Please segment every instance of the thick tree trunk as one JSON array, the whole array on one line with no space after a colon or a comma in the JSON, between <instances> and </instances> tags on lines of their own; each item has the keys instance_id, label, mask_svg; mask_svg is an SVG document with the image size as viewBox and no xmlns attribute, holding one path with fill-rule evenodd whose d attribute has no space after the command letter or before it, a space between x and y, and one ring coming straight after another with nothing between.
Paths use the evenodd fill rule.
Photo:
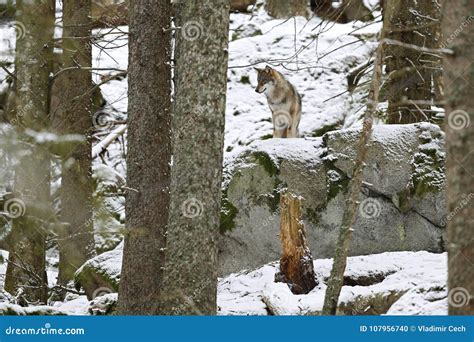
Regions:
<instances>
[{"instance_id":1,"label":"thick tree trunk","mask_svg":"<svg viewBox=\"0 0 474 342\"><path fill-rule=\"evenodd\" d=\"M431 120L431 101L435 99L435 88L439 87L439 80L441 64L441 56L398 45L387 45L385 49L386 54L385 59L386 69L389 74L389 81L387 85L387 92L389 105L388 110L388 122L392 124L404 124ZM437 0L418 1L409 4L401 0L385 0L384 5L384 25L386 33L386 38L396 40L403 43L428 48L438 48L440 43L440 16L441 10Z\"/></svg>"},{"instance_id":2,"label":"thick tree trunk","mask_svg":"<svg viewBox=\"0 0 474 342\"><path fill-rule=\"evenodd\" d=\"M444 75L446 87L446 124L448 192L448 261L449 315L474 315L474 310L474 212L474 154L472 150L474 145L474 99L473 95L474 75L474 65L471 60L474 53L474 46L471 41L474 34L473 22L474 6L473 1L454 0L456 1L444 1L443 14L443 34L447 47L453 50L454 54L445 56L444 63Z\"/></svg>"},{"instance_id":3,"label":"thick tree trunk","mask_svg":"<svg viewBox=\"0 0 474 342\"><path fill-rule=\"evenodd\" d=\"M80 134L86 138L86 142L77 146L71 154L62 157L61 209L61 221L68 223L64 230L59 233L60 258L59 263L59 283L65 284L72 279L75 272L84 262L94 256L94 243L92 213L92 194L93 188L91 174L91 144L92 118L91 109L92 85L91 72L87 70L74 69L60 73L60 81L62 85L58 114L63 134ZM63 68L80 67L91 67L92 61L90 39L91 33L90 12L91 0L65 0L63 7Z\"/></svg>"},{"instance_id":4,"label":"thick tree trunk","mask_svg":"<svg viewBox=\"0 0 474 342\"><path fill-rule=\"evenodd\" d=\"M159 313L159 300L162 289L164 259L165 235L169 209L169 194L171 147L170 127L171 113L171 22L172 10L170 1L141 0L130 2L130 26L128 79L129 83L127 181L129 190L126 201L126 218L127 234L125 238L124 254L118 304L118 313L123 314L143 315Z\"/></svg>"},{"instance_id":5,"label":"thick tree trunk","mask_svg":"<svg viewBox=\"0 0 474 342\"><path fill-rule=\"evenodd\" d=\"M295 16L301 16L308 17L308 0L266 0L265 8L269 15L275 18L287 18Z\"/></svg>"},{"instance_id":6,"label":"thick tree trunk","mask_svg":"<svg viewBox=\"0 0 474 342\"><path fill-rule=\"evenodd\" d=\"M180 4L177 10L178 23L176 61L176 95L173 119L173 156L170 217L167 237L165 279L163 290L163 313L176 315L193 314L216 314L217 276L217 242L220 217L221 190L228 56L229 0L190 0Z\"/></svg>"},{"instance_id":7,"label":"thick tree trunk","mask_svg":"<svg viewBox=\"0 0 474 342\"><path fill-rule=\"evenodd\" d=\"M296 196L291 194L286 193L281 195L280 202L280 239L282 244L283 254L280 260L280 272L275 276L275 280L289 284L291 291L296 294L308 294L317 284L314 269L312 256L305 239L305 229L302 220L301 205L302 207L302 200Z\"/></svg>"},{"instance_id":8,"label":"thick tree trunk","mask_svg":"<svg viewBox=\"0 0 474 342\"><path fill-rule=\"evenodd\" d=\"M5 283L5 290L13 294L17 293L21 288L24 292L23 298L29 301L46 303L47 297L47 280L45 266L45 260L46 236L48 232L47 217L51 211L50 196L50 157L48 152L41 147L34 145L26 145L29 154L20 158L20 162L16 169L15 184L16 208L22 209L15 212L15 206L10 207L13 211L13 226L9 242L9 259ZM19 131L26 128L38 131L43 131L49 129L49 75L52 70L53 52L53 40L55 13L55 0L19 1L17 3L17 22L20 28L17 34L15 67L16 71L16 86L17 119Z\"/></svg>"}]
</instances>

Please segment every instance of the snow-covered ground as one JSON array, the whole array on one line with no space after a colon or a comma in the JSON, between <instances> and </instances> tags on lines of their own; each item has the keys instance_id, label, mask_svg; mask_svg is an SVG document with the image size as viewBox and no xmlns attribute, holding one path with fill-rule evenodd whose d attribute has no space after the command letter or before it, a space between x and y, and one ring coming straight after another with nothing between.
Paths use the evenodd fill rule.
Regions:
<instances>
[{"instance_id":1,"label":"snow-covered ground","mask_svg":"<svg viewBox=\"0 0 474 342\"><path fill-rule=\"evenodd\" d=\"M426 252L391 252L374 255L349 257L345 274L346 284L342 289L339 303L340 313L348 315L373 314L408 315L446 315L448 305L446 284L447 274L447 254L434 254ZM320 259L313 262L319 285L307 295L293 295L285 283L274 283L274 277L279 267L279 262L270 263L254 270L232 274L218 281L218 315L317 315L322 309L326 287L325 283L330 273L333 259ZM117 298L116 294L106 293L89 302L85 296L70 295L68 301L55 303L53 307L23 308L9 304L0 304L0 313L8 308L26 314L30 311L35 310L72 315L90 315L92 311L99 312L109 307Z\"/></svg>"},{"instance_id":2,"label":"snow-covered ground","mask_svg":"<svg viewBox=\"0 0 474 342\"><path fill-rule=\"evenodd\" d=\"M376 255L349 257L345 275L348 284L342 288L339 304L345 314L381 314L379 313L414 315L447 315L447 292L446 288L447 270L447 261L446 254L434 254L426 252L390 252ZM274 282L274 277L279 268L278 261L254 270L233 274L221 280L218 287L218 297L219 315L265 315L269 314L288 315L299 315L318 314L322 309L326 287L325 283L331 271L332 259L320 259L313 262L319 285L307 295L293 295L286 284Z\"/></svg>"}]
</instances>

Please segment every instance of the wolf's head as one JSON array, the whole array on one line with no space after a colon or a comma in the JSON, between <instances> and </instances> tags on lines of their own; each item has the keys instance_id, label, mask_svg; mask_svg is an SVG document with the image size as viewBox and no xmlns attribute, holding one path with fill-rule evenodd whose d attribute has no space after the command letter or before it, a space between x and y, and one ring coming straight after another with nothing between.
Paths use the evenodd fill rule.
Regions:
<instances>
[{"instance_id":1,"label":"wolf's head","mask_svg":"<svg viewBox=\"0 0 474 342\"><path fill-rule=\"evenodd\" d=\"M258 76L258 84L255 90L258 93L262 93L268 90L273 87L276 81L276 71L267 65L264 69L254 68L257 72Z\"/></svg>"}]
</instances>

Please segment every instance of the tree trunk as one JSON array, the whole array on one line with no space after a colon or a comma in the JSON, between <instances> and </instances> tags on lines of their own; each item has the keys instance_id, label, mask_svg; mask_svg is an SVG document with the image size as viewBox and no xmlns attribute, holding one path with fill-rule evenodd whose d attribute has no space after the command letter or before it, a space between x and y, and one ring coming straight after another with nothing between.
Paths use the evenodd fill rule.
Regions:
<instances>
[{"instance_id":1,"label":"tree trunk","mask_svg":"<svg viewBox=\"0 0 474 342\"><path fill-rule=\"evenodd\" d=\"M352 227L356 217L356 213L359 202L360 193L363 180L363 172L367 156L367 145L372 134L373 118L376 115L378 103L382 72L383 43L379 43L376 53L374 64L374 72L368 98L368 102L367 109L364 115L363 125L357 146L357 157L355 161L352 178L347 195L346 206L344 212L337 242L333 264L327 287L322 314L329 315L334 315L336 314L339 297L343 284L343 278L347 263L347 258L349 251L353 228ZM382 28L381 41L385 36L385 32Z\"/></svg>"},{"instance_id":2,"label":"tree trunk","mask_svg":"<svg viewBox=\"0 0 474 342\"><path fill-rule=\"evenodd\" d=\"M170 123L171 117L171 22L172 10L170 1L141 0L130 2L130 26L128 79L129 85L127 179L129 191L126 200L126 220L127 234L125 238L124 254L119 292L118 309L119 314L147 315L159 313L159 300L162 289L164 259L165 235L169 209L169 193L171 150Z\"/></svg>"},{"instance_id":3,"label":"tree trunk","mask_svg":"<svg viewBox=\"0 0 474 342\"><path fill-rule=\"evenodd\" d=\"M87 70L74 69L63 72L60 76L62 86L60 95L61 101L58 112L62 134L77 134L82 135L87 139L85 143L78 145L70 155L62 156L61 211L61 221L68 223L64 230L59 233L60 258L59 263L59 283L64 284L72 279L76 270L95 254L93 230L92 209L92 194L93 188L91 174L91 142L92 120L91 108L92 86L91 72ZM78 1L74 0L65 0L63 7L63 59L62 68L69 68L78 66L91 68L92 62L90 39L91 33L90 14L91 0Z\"/></svg>"},{"instance_id":4,"label":"tree trunk","mask_svg":"<svg viewBox=\"0 0 474 342\"><path fill-rule=\"evenodd\" d=\"M302 216L301 212L302 200L296 196L291 194L286 193L281 195L280 202L280 239L282 244L283 254L280 260L280 273L276 274L275 280L289 284L291 291L296 294L307 294L317 285L311 252L306 244L304 224L302 222Z\"/></svg>"},{"instance_id":5,"label":"tree trunk","mask_svg":"<svg viewBox=\"0 0 474 342\"><path fill-rule=\"evenodd\" d=\"M473 95L474 75L474 65L471 60L474 53L474 46L471 41L474 34L473 23L474 3L470 1L455 0L443 2L443 35L448 48L453 50L454 54L445 56L444 63L444 75L446 87L446 131L447 153L448 199L448 286L449 290L448 299L450 315L474 315L474 266L474 154L472 150L474 143L474 99Z\"/></svg>"},{"instance_id":6,"label":"tree trunk","mask_svg":"<svg viewBox=\"0 0 474 342\"><path fill-rule=\"evenodd\" d=\"M9 242L10 252L5 284L5 290L13 294L23 289L23 298L29 301L46 303L47 297L47 279L45 265L46 236L48 233L47 218L37 214L42 212L48 217L51 209L50 196L50 157L48 152L43 148L33 144L25 144L25 148L30 153L25 156L20 156L20 162L16 169L15 182L15 197L14 202L17 206L12 206L13 226ZM36 131L45 131L50 127L48 114L49 108L49 75L52 70L53 52L53 40L55 13L55 0L50 0L36 1L17 1L17 14L16 21L19 26L17 36L15 65L16 75L15 79L18 129L27 128Z\"/></svg>"},{"instance_id":7,"label":"tree trunk","mask_svg":"<svg viewBox=\"0 0 474 342\"><path fill-rule=\"evenodd\" d=\"M265 8L269 15L275 18L287 18L295 16L301 16L308 17L308 0L266 0Z\"/></svg>"},{"instance_id":8,"label":"tree trunk","mask_svg":"<svg viewBox=\"0 0 474 342\"><path fill-rule=\"evenodd\" d=\"M389 74L389 81L387 85L388 104L388 123L395 124L401 123L405 124L431 120L431 103L435 98L435 88L439 87L439 79L441 64L440 56L430 53L421 52L413 48L395 45L387 45L385 49L386 54L385 59L386 69ZM384 26L387 33L386 38L396 40L403 43L428 48L438 48L440 41L440 7L437 0L419 1L408 4L403 0L386 0L384 4Z\"/></svg>"},{"instance_id":9,"label":"tree trunk","mask_svg":"<svg viewBox=\"0 0 474 342\"><path fill-rule=\"evenodd\" d=\"M172 315L195 314L207 315L216 313L217 279L217 242L220 217L221 191L228 55L229 0L190 0L180 4L177 9L178 26L176 60L176 95L173 119L173 156L170 217L167 237L165 279L163 290L163 313Z\"/></svg>"}]
</instances>

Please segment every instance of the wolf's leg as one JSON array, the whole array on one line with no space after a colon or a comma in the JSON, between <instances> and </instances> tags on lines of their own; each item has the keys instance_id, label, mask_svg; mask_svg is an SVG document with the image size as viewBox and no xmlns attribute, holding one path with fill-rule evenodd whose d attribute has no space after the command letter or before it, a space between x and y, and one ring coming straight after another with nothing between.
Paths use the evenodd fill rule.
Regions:
<instances>
[{"instance_id":1,"label":"wolf's leg","mask_svg":"<svg viewBox=\"0 0 474 342\"><path fill-rule=\"evenodd\" d=\"M273 138L282 138L283 136L283 132L287 130L286 129L284 130L278 130L274 128L273 131Z\"/></svg>"},{"instance_id":2,"label":"wolf's leg","mask_svg":"<svg viewBox=\"0 0 474 342\"><path fill-rule=\"evenodd\" d=\"M288 129L288 137L291 138L298 138L299 136L298 131L298 127L300 119L300 112L296 111L298 110L293 110L291 113L291 124L289 128Z\"/></svg>"},{"instance_id":3,"label":"wolf's leg","mask_svg":"<svg viewBox=\"0 0 474 342\"><path fill-rule=\"evenodd\" d=\"M296 116L295 120L296 124L294 126L294 130L295 138L300 138L299 128L299 124L300 124L302 114L301 110L301 106L299 106L299 109Z\"/></svg>"},{"instance_id":4,"label":"wolf's leg","mask_svg":"<svg viewBox=\"0 0 474 342\"><path fill-rule=\"evenodd\" d=\"M288 138L296 138L297 136L297 130L298 130L297 126L294 121L293 121L291 125L287 130L288 132L287 134Z\"/></svg>"}]
</instances>

